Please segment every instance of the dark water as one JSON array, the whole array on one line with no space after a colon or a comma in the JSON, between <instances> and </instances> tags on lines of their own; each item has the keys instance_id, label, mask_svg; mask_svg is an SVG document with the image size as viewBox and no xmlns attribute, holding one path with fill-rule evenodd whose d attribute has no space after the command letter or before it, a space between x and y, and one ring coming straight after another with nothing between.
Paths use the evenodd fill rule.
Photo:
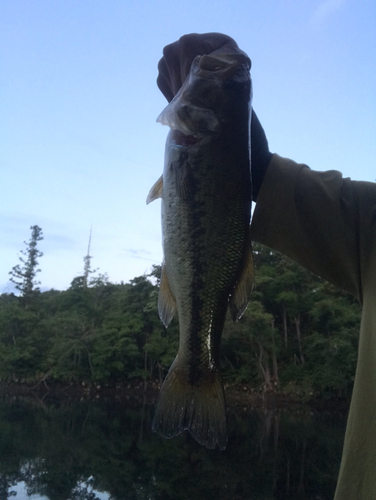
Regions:
<instances>
[{"instance_id":1,"label":"dark water","mask_svg":"<svg viewBox=\"0 0 376 500\"><path fill-rule=\"evenodd\" d=\"M345 427L345 417L338 414L258 410L242 414L229 413L229 443L226 451L206 450L185 434L167 441L150 431L153 408L134 409L120 404L92 403L88 402L65 404L19 399L0 402L0 499L99 500L160 500L223 500L311 499L320 500L333 498L340 460Z\"/></svg>"}]
</instances>

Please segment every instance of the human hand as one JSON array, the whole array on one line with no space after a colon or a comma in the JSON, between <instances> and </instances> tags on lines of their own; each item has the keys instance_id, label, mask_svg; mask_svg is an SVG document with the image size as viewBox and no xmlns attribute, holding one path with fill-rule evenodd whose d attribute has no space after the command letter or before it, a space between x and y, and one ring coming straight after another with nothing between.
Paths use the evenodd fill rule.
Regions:
<instances>
[{"instance_id":1,"label":"human hand","mask_svg":"<svg viewBox=\"0 0 376 500\"><path fill-rule=\"evenodd\" d=\"M179 40L166 46L163 51L163 56L158 65L159 74L157 80L158 86L169 102L171 101L182 85L190 71L192 63L196 56L200 55L224 52L231 53L243 53L231 37L218 33L207 33L205 34L190 34L182 36Z\"/></svg>"},{"instance_id":2,"label":"human hand","mask_svg":"<svg viewBox=\"0 0 376 500\"><path fill-rule=\"evenodd\" d=\"M251 161L252 183L252 198L255 203L266 172L273 154L269 151L268 143L265 132L254 110L252 108L251 129Z\"/></svg>"}]
</instances>

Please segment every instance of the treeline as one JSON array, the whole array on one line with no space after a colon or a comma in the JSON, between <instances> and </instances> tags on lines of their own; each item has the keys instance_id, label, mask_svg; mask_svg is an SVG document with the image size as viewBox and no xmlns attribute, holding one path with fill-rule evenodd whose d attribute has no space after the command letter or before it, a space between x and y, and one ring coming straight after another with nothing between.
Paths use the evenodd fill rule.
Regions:
<instances>
[{"instance_id":1,"label":"treeline","mask_svg":"<svg viewBox=\"0 0 376 500\"><path fill-rule=\"evenodd\" d=\"M69 289L65 291L52 290L42 293L35 287L25 295L4 294L0 296L0 380L39 382L50 380L81 382L115 383L140 377L146 380L162 380L175 356L178 348L178 324L176 317L166 331L158 316L157 303L160 267L155 265L150 275L137 277L128 283L114 284L104 275L87 274L73 280ZM224 381L228 383L246 383L258 390L278 390L298 394L300 398L350 396L355 372L360 311L360 307L356 300L300 267L282 255L259 245L255 245L256 286L246 313L237 324L227 319L222 342L222 364Z\"/></svg>"}]
</instances>

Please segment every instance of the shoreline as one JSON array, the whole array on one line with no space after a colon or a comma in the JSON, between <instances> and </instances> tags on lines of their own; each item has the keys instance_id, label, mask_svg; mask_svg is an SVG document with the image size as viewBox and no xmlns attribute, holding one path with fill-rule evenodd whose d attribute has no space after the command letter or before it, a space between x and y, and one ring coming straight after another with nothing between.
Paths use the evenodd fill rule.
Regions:
<instances>
[{"instance_id":1,"label":"shoreline","mask_svg":"<svg viewBox=\"0 0 376 500\"><path fill-rule=\"evenodd\" d=\"M129 404L130 406L155 405L159 392L159 383L154 381L133 380L120 382L115 384L103 384L88 382L75 383L51 382L30 383L20 382L0 382L0 398L13 399L19 397L35 398L41 400L61 403L89 401L98 402L120 402ZM347 413L350 404L349 400L344 398L318 399L304 400L276 391L261 392L257 391L247 384L230 385L226 384L225 388L226 402L228 409L242 413L256 409L275 410L286 409L297 412L304 411L327 411L333 413Z\"/></svg>"}]
</instances>

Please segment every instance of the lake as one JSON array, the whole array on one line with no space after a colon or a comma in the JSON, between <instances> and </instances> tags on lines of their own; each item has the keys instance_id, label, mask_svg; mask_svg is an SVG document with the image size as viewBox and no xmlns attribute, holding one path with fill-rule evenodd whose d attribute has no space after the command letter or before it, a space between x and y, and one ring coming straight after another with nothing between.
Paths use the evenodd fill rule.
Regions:
<instances>
[{"instance_id":1,"label":"lake","mask_svg":"<svg viewBox=\"0 0 376 500\"><path fill-rule=\"evenodd\" d=\"M0 500L41 500L202 500L244 500L293 499L328 500L333 498L340 461L345 429L346 417L339 413L313 412L303 406L292 412L286 409L268 410L229 411L229 441L226 451L208 450L194 442L187 433L168 441L150 431L153 406L138 407L118 402L63 402L18 397L2 399L0 403Z\"/></svg>"}]
</instances>

